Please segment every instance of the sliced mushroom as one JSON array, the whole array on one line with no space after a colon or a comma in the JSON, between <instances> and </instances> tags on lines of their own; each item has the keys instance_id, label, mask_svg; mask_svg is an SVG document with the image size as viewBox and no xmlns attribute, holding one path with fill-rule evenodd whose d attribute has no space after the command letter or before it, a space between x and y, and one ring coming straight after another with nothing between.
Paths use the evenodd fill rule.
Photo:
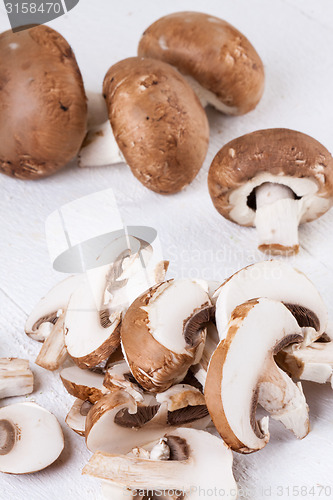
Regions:
<instances>
[{"instance_id":1,"label":"sliced mushroom","mask_svg":"<svg viewBox=\"0 0 333 500\"><path fill-rule=\"evenodd\" d=\"M323 383L330 382L333 389L333 340L326 342L314 342L310 345L301 347L296 344L289 346L279 353L276 358L279 366L291 376L303 380L307 380L319 383Z\"/></svg>"},{"instance_id":2,"label":"sliced mushroom","mask_svg":"<svg viewBox=\"0 0 333 500\"><path fill-rule=\"evenodd\" d=\"M87 370L83 370L76 366L72 366L63 369L60 373L61 379L67 391L72 395L84 401L88 400L89 402L94 403L100 399L110 391L103 385L104 375Z\"/></svg>"},{"instance_id":3,"label":"sliced mushroom","mask_svg":"<svg viewBox=\"0 0 333 500\"><path fill-rule=\"evenodd\" d=\"M33 375L29 367L29 361L15 358L0 358L0 399L10 397L26 395L32 393L34 380Z\"/></svg>"},{"instance_id":4,"label":"sliced mushroom","mask_svg":"<svg viewBox=\"0 0 333 500\"><path fill-rule=\"evenodd\" d=\"M55 416L48 411L34 403L27 402L25 403L20 403L0 408L0 471L6 473L17 474L32 473L46 468L58 458L64 447L64 440L61 428Z\"/></svg>"},{"instance_id":5,"label":"sliced mushroom","mask_svg":"<svg viewBox=\"0 0 333 500\"><path fill-rule=\"evenodd\" d=\"M256 107L262 95L264 87L264 71L263 64L258 54L245 36L224 20L200 12L177 12L161 18L148 27L143 34L138 47L138 55L162 60L176 67L188 81L202 102L203 106L210 104L223 113L234 115L243 114L248 112Z\"/></svg>"},{"instance_id":6,"label":"sliced mushroom","mask_svg":"<svg viewBox=\"0 0 333 500\"><path fill-rule=\"evenodd\" d=\"M202 166L208 149L209 127L206 115L198 99L188 83L176 70L167 64L157 60L134 57L119 62L110 68L104 79L103 91L108 108L110 121L114 138L110 138L110 129L103 127L105 147L99 139L97 159L100 164L110 164L115 161L119 162L120 156L115 153L114 145L117 144L121 154L137 179L148 188L162 194L168 194L178 192L193 180ZM93 149L97 148L96 141L81 150L81 164L89 165L89 160L94 165ZM106 157L104 161L102 157L105 153Z\"/></svg>"},{"instance_id":7,"label":"sliced mushroom","mask_svg":"<svg viewBox=\"0 0 333 500\"><path fill-rule=\"evenodd\" d=\"M26 321L25 330L26 334L35 340L42 342L49 336L64 313L66 309L72 293L80 286L83 280L82 275L74 275L67 278L56 285L43 297L33 310Z\"/></svg>"},{"instance_id":8,"label":"sliced mushroom","mask_svg":"<svg viewBox=\"0 0 333 500\"><path fill-rule=\"evenodd\" d=\"M200 284L189 279L187 280L171 280L153 287L136 299L129 308L124 317L121 328L122 347L127 361L133 375L144 389L154 392L161 392L184 378L190 366L197 363L202 356L206 335L205 324L209 321L212 307L208 294Z\"/></svg>"},{"instance_id":9,"label":"sliced mushroom","mask_svg":"<svg viewBox=\"0 0 333 500\"><path fill-rule=\"evenodd\" d=\"M93 367L105 360L117 349L120 343L120 334L118 326L121 320L121 316L118 310L113 314L108 310L109 299L105 297L105 289L107 277L110 270L110 266L102 266L86 272L86 279L84 283L74 291L70 299L66 313L65 320L65 342L68 352L77 365L82 368Z\"/></svg>"},{"instance_id":10,"label":"sliced mushroom","mask_svg":"<svg viewBox=\"0 0 333 500\"><path fill-rule=\"evenodd\" d=\"M220 340L219 337L218 331L214 323L210 322L207 326L207 335L204 349L203 354L199 362L191 367L191 371L193 375L200 385L204 387L206 380L207 372L210 360ZM216 298L212 300L216 300Z\"/></svg>"},{"instance_id":11,"label":"sliced mushroom","mask_svg":"<svg viewBox=\"0 0 333 500\"><path fill-rule=\"evenodd\" d=\"M99 452L95 453L83 470L83 474L87 474L99 479L108 480L114 484L130 490L152 491L177 491L186 493L186 499L195 500L202 498L201 491L225 491L229 498L237 498L237 486L232 473L232 463L233 459L231 450L218 438L206 432L192 429L178 429L168 433L165 437L171 453L169 460L149 460L123 455L112 455Z\"/></svg>"},{"instance_id":12,"label":"sliced mushroom","mask_svg":"<svg viewBox=\"0 0 333 500\"><path fill-rule=\"evenodd\" d=\"M240 225L257 227L259 241L259 249L267 253L289 255L299 252L298 228L299 224L314 220L330 209L333 203L333 159L327 149L313 138L302 133L286 129L269 129L254 132L235 139L224 146L216 155L209 170L208 183L211 197L217 211L226 218Z\"/></svg>"},{"instance_id":13,"label":"sliced mushroom","mask_svg":"<svg viewBox=\"0 0 333 500\"><path fill-rule=\"evenodd\" d=\"M88 401L84 401L80 399L76 399L71 409L67 415L65 421L68 426L75 432L83 437L85 434L85 428L86 418L89 412L92 407L92 403Z\"/></svg>"},{"instance_id":14,"label":"sliced mushroom","mask_svg":"<svg viewBox=\"0 0 333 500\"><path fill-rule=\"evenodd\" d=\"M240 270L223 283L214 295L217 297L215 317L220 339L222 339L232 312L234 308L250 299L264 297L279 301L292 306L292 310L300 326L305 328L303 334L308 344L320 337L325 331L327 323L327 309L319 293L314 285L303 273L283 261L272 260L254 264Z\"/></svg>"},{"instance_id":15,"label":"sliced mushroom","mask_svg":"<svg viewBox=\"0 0 333 500\"><path fill-rule=\"evenodd\" d=\"M127 453L145 443L154 439L173 428L181 426L192 427L198 429L205 429L211 421L205 402L204 396L199 390L187 385L182 384L173 387L164 393L160 393L156 397L145 393L139 403L126 390L120 389L105 396L96 403L87 416L85 433L87 446L92 451L100 450L110 453Z\"/></svg>"},{"instance_id":16,"label":"sliced mushroom","mask_svg":"<svg viewBox=\"0 0 333 500\"><path fill-rule=\"evenodd\" d=\"M167 410L166 405L162 409L153 396L146 395L142 403L138 403L124 390L120 389L105 396L96 403L87 415L85 433L87 448L92 451L101 450L106 452L121 453L127 453L135 447L144 443L161 435L166 428Z\"/></svg>"},{"instance_id":17,"label":"sliced mushroom","mask_svg":"<svg viewBox=\"0 0 333 500\"><path fill-rule=\"evenodd\" d=\"M131 373L127 363L123 360L124 361L117 362L107 368L105 375L103 384L107 389L112 390L116 388L120 388L126 390L136 401L141 402L144 400L143 391L136 381Z\"/></svg>"},{"instance_id":18,"label":"sliced mushroom","mask_svg":"<svg viewBox=\"0 0 333 500\"><path fill-rule=\"evenodd\" d=\"M68 356L68 353L65 345L64 332L64 313L53 327L52 331L49 336L45 340L39 353L36 359L36 364L48 370L53 371L58 369L64 363Z\"/></svg>"},{"instance_id":19,"label":"sliced mushroom","mask_svg":"<svg viewBox=\"0 0 333 500\"><path fill-rule=\"evenodd\" d=\"M0 163L0 171L8 175L23 179L37 179L49 175L62 168L77 155L86 132L87 108L82 78L73 51L65 39L56 31L45 25L39 25L13 33L12 29L0 35L0 77L1 83L0 108L1 112L0 133L1 144Z\"/></svg>"},{"instance_id":20,"label":"sliced mushroom","mask_svg":"<svg viewBox=\"0 0 333 500\"><path fill-rule=\"evenodd\" d=\"M303 341L302 330L293 315L286 306L279 302L264 298L249 301L235 308L228 325L225 340L219 344L210 361L205 388L205 396L208 409L216 428L224 440L233 450L243 453L249 453L260 450L267 444L269 437L267 416L260 422L256 421L255 415L258 401L276 419L280 421L299 438L305 437L309 431L308 408L300 385L296 385L275 363L274 357L282 348L291 343Z\"/></svg>"},{"instance_id":21,"label":"sliced mushroom","mask_svg":"<svg viewBox=\"0 0 333 500\"><path fill-rule=\"evenodd\" d=\"M192 425L197 429L205 429L210 424L211 420L206 405L205 399L201 391L195 387L185 384L179 384L170 388L166 391L156 395L156 399L159 404L167 403L168 410L167 421L169 425L177 427L181 426L192 427Z\"/></svg>"}]
</instances>

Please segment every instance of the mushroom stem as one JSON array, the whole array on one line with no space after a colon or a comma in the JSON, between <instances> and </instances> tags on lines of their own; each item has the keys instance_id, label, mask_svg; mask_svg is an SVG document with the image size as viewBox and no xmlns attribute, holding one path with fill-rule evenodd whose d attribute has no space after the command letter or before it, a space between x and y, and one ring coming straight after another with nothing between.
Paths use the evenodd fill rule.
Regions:
<instances>
[{"instance_id":1,"label":"mushroom stem","mask_svg":"<svg viewBox=\"0 0 333 500\"><path fill-rule=\"evenodd\" d=\"M189 471L193 465L193 460L189 459L185 461L177 461L177 467L174 461L167 461L140 459L131 457L124 455L113 455L100 452L96 452L90 460L83 470L83 474L87 474L101 479L110 480L114 483L132 490L150 490L153 484L155 490L174 490L189 491L193 486L193 477L189 476ZM192 482L187 480L192 478Z\"/></svg>"},{"instance_id":2,"label":"mushroom stem","mask_svg":"<svg viewBox=\"0 0 333 500\"><path fill-rule=\"evenodd\" d=\"M275 255L290 255L298 253L299 249L298 228L302 214L301 211L301 204L295 198L293 191L286 186L275 183L266 182L256 188L255 192L257 209L256 208L255 223L258 233L259 243L258 247L261 251Z\"/></svg>"},{"instance_id":3,"label":"mushroom stem","mask_svg":"<svg viewBox=\"0 0 333 500\"><path fill-rule=\"evenodd\" d=\"M52 331L43 344L41 349L38 355L36 360L36 364L48 370L52 371L56 370L63 364L66 359L68 355L64 339L64 314L57 322L55 326Z\"/></svg>"},{"instance_id":4,"label":"mushroom stem","mask_svg":"<svg viewBox=\"0 0 333 500\"><path fill-rule=\"evenodd\" d=\"M25 360L13 358L4 358L0 360L0 399L10 397L26 395L32 393L33 389L33 374L29 367L29 362Z\"/></svg>"},{"instance_id":5,"label":"mushroom stem","mask_svg":"<svg viewBox=\"0 0 333 500\"><path fill-rule=\"evenodd\" d=\"M109 121L107 120L106 122L90 129L87 134L79 154L79 167L98 167L124 163L124 159L120 151L115 138Z\"/></svg>"}]
</instances>

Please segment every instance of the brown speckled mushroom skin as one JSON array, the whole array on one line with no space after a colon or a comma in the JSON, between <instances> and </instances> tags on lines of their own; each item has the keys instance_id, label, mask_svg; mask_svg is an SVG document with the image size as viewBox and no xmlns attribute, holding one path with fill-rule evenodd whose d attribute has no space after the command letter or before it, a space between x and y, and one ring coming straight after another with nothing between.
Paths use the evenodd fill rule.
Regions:
<instances>
[{"instance_id":1,"label":"brown speckled mushroom skin","mask_svg":"<svg viewBox=\"0 0 333 500\"><path fill-rule=\"evenodd\" d=\"M191 365L198 345L186 349L186 353L178 354L171 351L166 348L153 338L149 330L149 320L148 313L141 308L148 305L150 300L158 289L164 282L151 288L135 300L128 309L122 321L121 328L121 340L131 372L140 385L146 390L155 393L162 392L168 389L171 385L175 384L178 380ZM202 336L197 342L203 342Z\"/></svg>"},{"instance_id":2,"label":"brown speckled mushroom skin","mask_svg":"<svg viewBox=\"0 0 333 500\"><path fill-rule=\"evenodd\" d=\"M178 68L183 74L191 76L206 89L214 93L220 101L226 105L238 109L234 114L244 114L255 108L261 98L264 88L264 71L263 64L259 56L247 38L230 24L219 18L196 12L180 12L163 17L151 25L144 33L139 44L138 55L162 60Z\"/></svg>"},{"instance_id":3,"label":"brown speckled mushroom skin","mask_svg":"<svg viewBox=\"0 0 333 500\"><path fill-rule=\"evenodd\" d=\"M71 47L61 35L47 26L39 26L15 33L8 31L0 34L0 171L8 175L23 179L36 179L47 176L60 169L76 156L86 133L87 105L81 74Z\"/></svg>"},{"instance_id":4,"label":"brown speckled mushroom skin","mask_svg":"<svg viewBox=\"0 0 333 500\"><path fill-rule=\"evenodd\" d=\"M256 131L232 140L221 149L214 158L209 171L208 180L209 191L214 205L218 212L226 218L232 220L230 216L231 205L228 200L233 191L260 173L267 172L273 175L284 175L299 178L307 177L313 179L318 185L318 195L329 198L333 196L333 158L327 149L313 138L303 133L287 129L281 129L276 128ZM314 218L308 218L308 222Z\"/></svg>"},{"instance_id":5,"label":"brown speckled mushroom skin","mask_svg":"<svg viewBox=\"0 0 333 500\"><path fill-rule=\"evenodd\" d=\"M127 163L138 180L149 189L162 194L171 194L179 191L193 180L202 166L208 149L209 129L206 115L198 99L189 85L179 73L169 65L160 61L138 58L129 58L118 63L111 67L105 76L103 90L107 105L111 124L116 141Z\"/></svg>"}]
</instances>

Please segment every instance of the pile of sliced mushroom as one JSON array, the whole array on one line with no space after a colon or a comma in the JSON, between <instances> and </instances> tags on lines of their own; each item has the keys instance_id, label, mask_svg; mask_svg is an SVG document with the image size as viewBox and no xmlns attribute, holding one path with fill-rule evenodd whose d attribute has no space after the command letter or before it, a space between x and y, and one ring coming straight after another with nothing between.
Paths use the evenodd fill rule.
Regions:
<instances>
[{"instance_id":1,"label":"pile of sliced mushroom","mask_svg":"<svg viewBox=\"0 0 333 500\"><path fill-rule=\"evenodd\" d=\"M333 358L332 340L327 334L328 315L324 302L312 282L301 272L284 262L271 260L259 263L240 270L223 283L189 279L161 281L143 291L130 305L119 302L118 285L112 279L123 281L121 272L114 273L107 267L97 269L85 277L70 278L54 288L35 310L27 322L27 334L39 341L60 337L67 356L66 364L60 372L61 379L68 392L76 398L65 421L72 430L85 438L86 446L94 454L83 472L102 480L104 498L149 498L158 493L164 499L198 498L198 488L217 486L228 492L228 497L237 498L237 488L232 470L232 452L249 453L261 450L269 441L269 417L279 421L300 440L310 432L309 410L300 380L310 380L321 383L332 382ZM256 409L259 404L268 415L257 422ZM59 366L59 349L55 349L55 363L45 363L45 368ZM200 468L200 464L209 461L210 467Z\"/></svg>"}]
</instances>

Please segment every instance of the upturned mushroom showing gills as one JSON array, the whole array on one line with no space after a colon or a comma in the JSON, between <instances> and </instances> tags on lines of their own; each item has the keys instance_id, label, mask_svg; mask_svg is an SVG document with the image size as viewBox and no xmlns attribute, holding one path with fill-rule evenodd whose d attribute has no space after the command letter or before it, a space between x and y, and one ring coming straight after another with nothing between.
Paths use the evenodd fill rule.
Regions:
<instances>
[{"instance_id":1,"label":"upturned mushroom showing gills","mask_svg":"<svg viewBox=\"0 0 333 500\"><path fill-rule=\"evenodd\" d=\"M138 55L164 61L175 67L183 74L197 94L204 106L210 104L223 113L234 115L244 114L255 108L261 98L264 88L264 70L262 61L254 48L246 37L235 28L224 20L200 12L178 12L161 18L148 27L143 34L138 47Z\"/></svg>"},{"instance_id":2,"label":"upturned mushroom showing gills","mask_svg":"<svg viewBox=\"0 0 333 500\"><path fill-rule=\"evenodd\" d=\"M202 166L208 149L209 129L206 115L196 95L184 78L172 66L160 61L133 57L119 62L110 68L105 77L103 89L114 139L105 137L105 164L119 163L119 155L115 157L114 150L116 146L136 177L143 185L156 192L163 194L169 194L177 192L193 181ZM81 164L86 164L84 158L84 147L81 153Z\"/></svg>"},{"instance_id":3,"label":"upturned mushroom showing gills","mask_svg":"<svg viewBox=\"0 0 333 500\"><path fill-rule=\"evenodd\" d=\"M227 333L224 341L220 342L210 361L205 388L205 397L208 409L216 428L223 439L233 450L243 453L250 453L262 449L269 441L268 417L264 417L260 422L256 421L256 410L258 402L266 401L264 407L275 419L280 421L299 438L305 437L309 431L308 408L300 385L296 385L275 363L274 357L285 345L303 341L302 330L295 318L286 306L279 302L268 299L261 298L246 302L234 310L227 328Z\"/></svg>"},{"instance_id":4,"label":"upturned mushroom showing gills","mask_svg":"<svg viewBox=\"0 0 333 500\"><path fill-rule=\"evenodd\" d=\"M70 46L60 34L47 26L41 25L15 33L8 31L0 35L0 77L1 81L0 100L0 171L8 175L23 179L36 179L47 176L62 168L77 155L86 133L87 110L86 99L81 75L74 55Z\"/></svg>"},{"instance_id":5,"label":"upturned mushroom showing gills","mask_svg":"<svg viewBox=\"0 0 333 500\"><path fill-rule=\"evenodd\" d=\"M173 279L150 288L132 303L124 317L121 328L121 339L124 355L133 375L144 389L154 392L162 392L176 383L182 381L191 365L198 363L203 353L206 335L206 324L209 320L212 306L207 292L200 283L190 279L178 280Z\"/></svg>"},{"instance_id":6,"label":"upturned mushroom showing gills","mask_svg":"<svg viewBox=\"0 0 333 500\"><path fill-rule=\"evenodd\" d=\"M209 170L208 183L210 193L214 206L222 216L238 224L245 226L255 226L257 230L260 250L272 254L290 255L299 252L298 226L303 223L315 220L331 208L333 201L333 158L326 148L310 136L289 129L268 129L254 132L235 139L224 146L216 155Z\"/></svg>"},{"instance_id":7,"label":"upturned mushroom showing gills","mask_svg":"<svg viewBox=\"0 0 333 500\"><path fill-rule=\"evenodd\" d=\"M32 473L46 468L58 458L64 447L64 440L62 430L55 416L48 411L34 403L27 402L23 403L19 403L4 407L0 409L0 471L5 473L18 474Z\"/></svg>"}]
</instances>

